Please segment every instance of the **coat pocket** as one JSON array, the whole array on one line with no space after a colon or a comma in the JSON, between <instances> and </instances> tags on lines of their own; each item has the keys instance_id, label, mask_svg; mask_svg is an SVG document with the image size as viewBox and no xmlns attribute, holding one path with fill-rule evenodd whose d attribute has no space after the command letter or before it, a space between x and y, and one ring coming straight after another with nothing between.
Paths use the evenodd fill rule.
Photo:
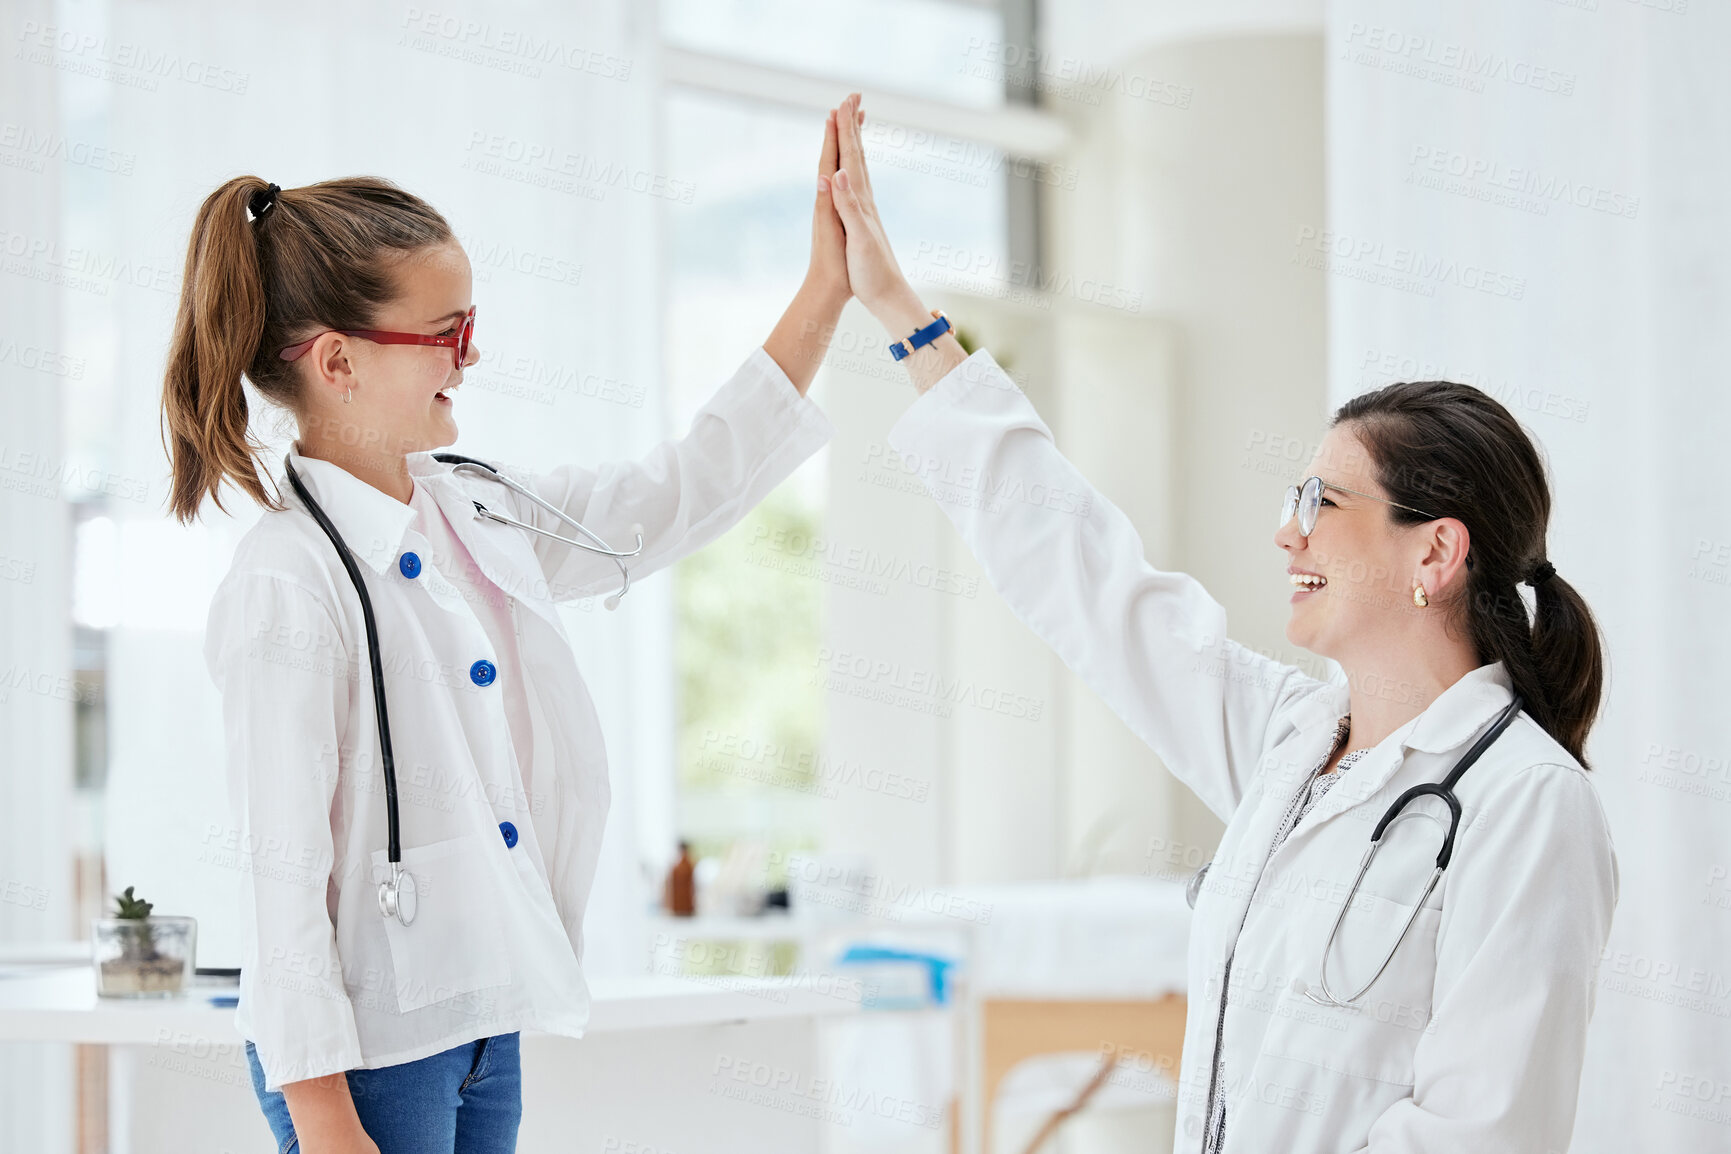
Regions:
<instances>
[{"instance_id":1,"label":"coat pocket","mask_svg":"<svg viewBox=\"0 0 1731 1154\"><path fill-rule=\"evenodd\" d=\"M404 1013L482 989L509 984L511 971L498 910L497 870L488 855L498 847L482 835L467 835L402 850L402 867L414 877L418 898L414 920L406 926L394 917L384 919L399 1010ZM390 878L391 870L386 849L371 853L375 885Z\"/></svg>"},{"instance_id":2,"label":"coat pocket","mask_svg":"<svg viewBox=\"0 0 1731 1154\"><path fill-rule=\"evenodd\" d=\"M1318 934L1300 972L1304 977L1283 991L1263 1047L1267 1053L1312 1064L1339 1073L1411 1086L1414 1076L1414 1052L1430 1028L1435 970L1435 954L1441 911L1428 905L1418 910L1400 945L1389 952L1413 908L1373 899L1381 908L1379 917L1348 918L1330 956L1331 989L1338 998L1356 992L1376 974L1375 980L1351 1007L1319 1004L1303 992L1320 995L1321 940ZM1313 915L1319 921L1326 911L1318 908ZM1331 912L1323 926L1333 925Z\"/></svg>"}]
</instances>

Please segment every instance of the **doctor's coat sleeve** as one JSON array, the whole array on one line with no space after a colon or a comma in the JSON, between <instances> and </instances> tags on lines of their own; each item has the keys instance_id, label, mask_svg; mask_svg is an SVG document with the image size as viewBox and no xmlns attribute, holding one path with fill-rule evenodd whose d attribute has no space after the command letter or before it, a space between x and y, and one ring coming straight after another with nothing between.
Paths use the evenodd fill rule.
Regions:
<instances>
[{"instance_id":1,"label":"doctor's coat sleeve","mask_svg":"<svg viewBox=\"0 0 1731 1154\"><path fill-rule=\"evenodd\" d=\"M670 564L726 532L830 438L834 429L818 405L799 393L780 366L760 346L700 409L686 436L662 443L640 460L612 462L593 468L577 464L560 465L538 475L510 468L507 473L601 537L614 550L633 547L632 525L643 527L643 554L627 561L633 581ZM621 576L614 560L534 534L533 546L555 602L617 590ZM582 536L533 504L511 493L521 519L564 536Z\"/></svg>"},{"instance_id":2,"label":"doctor's coat sleeve","mask_svg":"<svg viewBox=\"0 0 1731 1154\"><path fill-rule=\"evenodd\" d=\"M1447 874L1430 1020L1414 1051L1414 1091L1374 1120L1359 1154L1535 1154L1569 1149L1598 971L1618 895L1619 874L1608 825L1594 786L1577 766L1539 764L1497 782L1476 813L1465 811Z\"/></svg>"},{"instance_id":3,"label":"doctor's coat sleeve","mask_svg":"<svg viewBox=\"0 0 1731 1154\"><path fill-rule=\"evenodd\" d=\"M205 640L205 660L223 701L231 847L242 884L242 1005L270 1091L292 1082L363 1066L363 1057L337 948L334 920L332 804L337 784L340 729L350 707L348 661L339 630L326 605L309 589L284 577L244 571L231 573L213 596Z\"/></svg>"},{"instance_id":4,"label":"doctor's coat sleeve","mask_svg":"<svg viewBox=\"0 0 1731 1154\"><path fill-rule=\"evenodd\" d=\"M1012 611L1051 647L1214 813L1224 820L1236 809L1269 741L1271 721L1284 703L1321 683L1225 638L1226 612L1191 576L1154 569L1128 516L1101 495L1064 456L1027 398L984 349L975 352L912 404L888 434L902 472L921 476Z\"/></svg>"}]
</instances>

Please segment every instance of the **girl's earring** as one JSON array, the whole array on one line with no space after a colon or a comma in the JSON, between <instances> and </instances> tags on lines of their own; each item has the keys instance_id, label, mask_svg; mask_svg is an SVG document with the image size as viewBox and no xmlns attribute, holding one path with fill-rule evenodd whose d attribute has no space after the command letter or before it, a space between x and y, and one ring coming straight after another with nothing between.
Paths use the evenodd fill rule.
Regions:
<instances>
[{"instance_id":1,"label":"girl's earring","mask_svg":"<svg viewBox=\"0 0 1731 1154\"><path fill-rule=\"evenodd\" d=\"M1415 607L1423 608L1428 606L1428 599L1422 583L1416 584L1412 596L1412 600Z\"/></svg>"},{"instance_id":2,"label":"girl's earring","mask_svg":"<svg viewBox=\"0 0 1731 1154\"><path fill-rule=\"evenodd\" d=\"M345 389L344 403L346 404L351 403L352 399L351 392L352 387Z\"/></svg>"}]
</instances>

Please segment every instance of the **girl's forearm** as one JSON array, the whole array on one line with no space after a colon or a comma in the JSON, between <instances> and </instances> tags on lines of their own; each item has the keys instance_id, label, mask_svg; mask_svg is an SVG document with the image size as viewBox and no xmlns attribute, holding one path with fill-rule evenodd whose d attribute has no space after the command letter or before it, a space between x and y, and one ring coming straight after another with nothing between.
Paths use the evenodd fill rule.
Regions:
<instances>
[{"instance_id":1,"label":"girl's forearm","mask_svg":"<svg viewBox=\"0 0 1731 1154\"><path fill-rule=\"evenodd\" d=\"M330 1150L365 1150L369 1142L356 1111L345 1074L338 1073L284 1084L282 1090L302 1149L309 1151Z\"/></svg>"},{"instance_id":2,"label":"girl's forearm","mask_svg":"<svg viewBox=\"0 0 1731 1154\"><path fill-rule=\"evenodd\" d=\"M801 287L763 345L764 349L789 378L801 395L805 395L827 350L847 298L808 280Z\"/></svg>"}]
</instances>

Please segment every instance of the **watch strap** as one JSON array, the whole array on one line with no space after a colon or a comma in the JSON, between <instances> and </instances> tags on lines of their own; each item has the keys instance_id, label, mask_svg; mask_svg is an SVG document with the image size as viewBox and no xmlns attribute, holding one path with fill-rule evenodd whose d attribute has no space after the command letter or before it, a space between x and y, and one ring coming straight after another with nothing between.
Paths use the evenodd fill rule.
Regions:
<instances>
[{"instance_id":1,"label":"watch strap","mask_svg":"<svg viewBox=\"0 0 1731 1154\"><path fill-rule=\"evenodd\" d=\"M931 311L935 318L934 322L917 330L908 337L890 344L889 349L893 358L898 361L906 358L916 350L929 344L945 333L951 331L952 326L941 310L935 309Z\"/></svg>"}]
</instances>

